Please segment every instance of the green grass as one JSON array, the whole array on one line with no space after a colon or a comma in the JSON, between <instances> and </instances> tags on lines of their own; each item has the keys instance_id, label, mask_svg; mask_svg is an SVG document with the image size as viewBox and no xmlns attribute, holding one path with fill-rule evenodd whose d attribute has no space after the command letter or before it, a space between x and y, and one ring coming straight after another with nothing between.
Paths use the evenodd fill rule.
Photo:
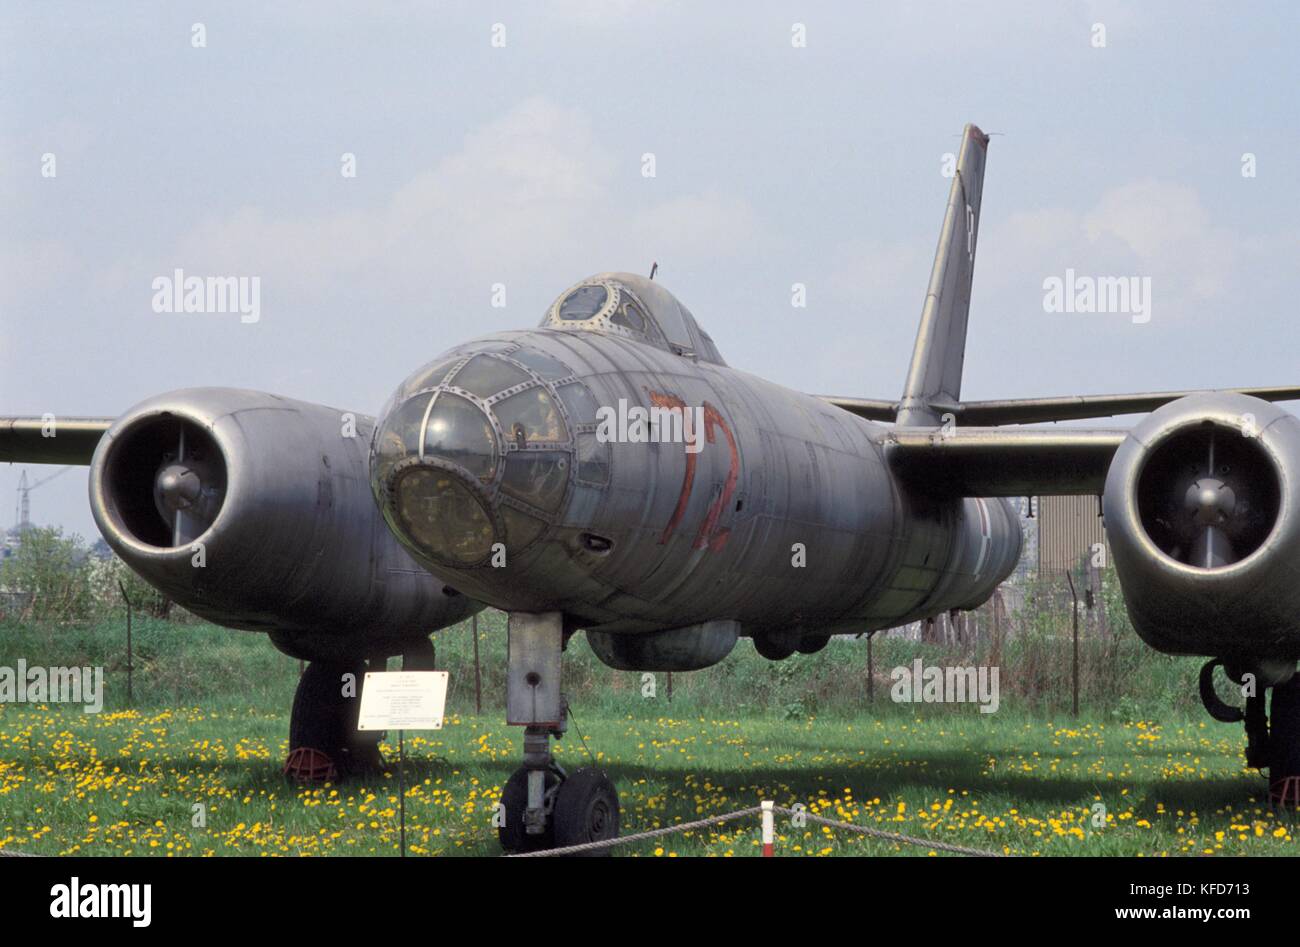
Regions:
<instances>
[{"instance_id":1,"label":"green grass","mask_svg":"<svg viewBox=\"0 0 1300 947\"><path fill-rule=\"evenodd\" d=\"M1077 722L1068 715L1068 665L1052 635L1002 647L1002 710L986 716L972 706L896 705L889 701L888 668L923 653L927 662L976 663L981 645L961 655L902 641L876 642L875 703L866 703L865 642L836 642L818 655L775 664L761 660L744 641L728 661L708 671L676 675L670 704L665 674L655 677L655 697L644 698L642 675L605 670L575 638L565 669L578 729L620 790L625 833L745 808L766 797L881 829L987 849L1026 854L1294 854L1294 818L1268 809L1259 773L1243 769L1241 728L1211 722L1191 709L1196 664L1098 642L1085 647L1084 714ZM125 709L124 626L111 622L73 627L0 626L0 664L105 665L109 686L105 712L92 716L68 706L0 706L0 846L47 854L395 854L398 842L396 775L310 791L289 785L280 776L298 662L278 654L259 636L198 624L136 623L135 709ZM443 731L407 735L407 844L415 854L496 854L491 816L501 786L522 755L521 732L502 723L504 634L495 613L481 622L485 712L474 715L472 640L463 628L437 636L439 664L452 670L451 717ZM717 830L631 844L622 852L640 855L755 855L759 849L756 817ZM927 854L930 850L792 824L778 819L779 854ZM566 768L586 763L584 745L573 728L556 750ZM206 825L196 826L195 804L205 806Z\"/></svg>"}]
</instances>

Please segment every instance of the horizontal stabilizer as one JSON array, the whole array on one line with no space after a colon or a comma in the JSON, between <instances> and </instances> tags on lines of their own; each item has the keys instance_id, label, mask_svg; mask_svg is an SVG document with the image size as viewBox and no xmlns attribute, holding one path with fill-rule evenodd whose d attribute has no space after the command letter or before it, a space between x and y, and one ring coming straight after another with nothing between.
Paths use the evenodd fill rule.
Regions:
<instances>
[{"instance_id":1,"label":"horizontal stabilizer","mask_svg":"<svg viewBox=\"0 0 1300 947\"><path fill-rule=\"evenodd\" d=\"M113 422L111 418L60 418L49 420L37 417L0 417L0 462L69 465L89 465L94 451L102 436Z\"/></svg>"},{"instance_id":2,"label":"horizontal stabilizer","mask_svg":"<svg viewBox=\"0 0 1300 947\"><path fill-rule=\"evenodd\" d=\"M898 408L898 402L879 400L848 398L833 396L817 396L822 400L841 408L857 416L868 420L894 422Z\"/></svg>"},{"instance_id":3,"label":"horizontal stabilizer","mask_svg":"<svg viewBox=\"0 0 1300 947\"><path fill-rule=\"evenodd\" d=\"M890 467L901 480L918 489L968 497L1101 494L1112 456L1128 433L1122 430L1025 429L1009 431L996 428L960 427L945 435L942 429L897 427L882 433L881 438Z\"/></svg>"}]
</instances>

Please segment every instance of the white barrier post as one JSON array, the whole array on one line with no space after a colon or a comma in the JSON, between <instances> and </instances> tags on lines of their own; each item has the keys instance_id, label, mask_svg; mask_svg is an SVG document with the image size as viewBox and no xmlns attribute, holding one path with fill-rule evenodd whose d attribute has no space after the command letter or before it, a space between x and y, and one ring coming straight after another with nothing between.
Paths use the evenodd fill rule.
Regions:
<instances>
[{"instance_id":1,"label":"white barrier post","mask_svg":"<svg viewBox=\"0 0 1300 947\"><path fill-rule=\"evenodd\" d=\"M762 857L774 857L774 801L764 799L761 803L762 837Z\"/></svg>"}]
</instances>

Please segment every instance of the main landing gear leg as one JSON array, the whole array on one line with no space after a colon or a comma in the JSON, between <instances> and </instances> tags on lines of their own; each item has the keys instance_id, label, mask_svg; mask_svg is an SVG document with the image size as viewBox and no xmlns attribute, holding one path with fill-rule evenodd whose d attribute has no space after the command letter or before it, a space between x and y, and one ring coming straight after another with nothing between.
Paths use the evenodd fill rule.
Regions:
<instances>
[{"instance_id":1,"label":"main landing gear leg","mask_svg":"<svg viewBox=\"0 0 1300 947\"><path fill-rule=\"evenodd\" d=\"M1215 667L1225 663L1216 659L1206 663L1201 670L1199 683L1201 699L1206 709L1214 719L1224 722L1244 721L1247 738L1246 760L1249 767L1269 771L1269 791L1272 805L1300 810L1300 676L1292 662L1259 663L1242 667L1224 667L1229 679L1241 685L1249 672L1257 686L1248 698L1244 709L1226 704L1215 693L1213 678ZM1266 708L1266 692L1270 687L1272 691L1271 705Z\"/></svg>"},{"instance_id":2,"label":"main landing gear leg","mask_svg":"<svg viewBox=\"0 0 1300 947\"><path fill-rule=\"evenodd\" d=\"M508 622L507 723L524 726L524 763L507 781L501 798L505 818L497 833L504 849L513 852L534 851L614 838L618 835L619 813L617 794L610 779L600 770L585 767L568 775L552 757L550 738L561 739L567 728L568 706L560 691L564 635L561 613L511 613Z\"/></svg>"},{"instance_id":3,"label":"main landing gear leg","mask_svg":"<svg viewBox=\"0 0 1300 947\"><path fill-rule=\"evenodd\" d=\"M1271 706L1271 731L1268 741L1268 760L1271 800L1275 806L1300 809L1300 673L1283 683L1274 685Z\"/></svg>"}]
</instances>

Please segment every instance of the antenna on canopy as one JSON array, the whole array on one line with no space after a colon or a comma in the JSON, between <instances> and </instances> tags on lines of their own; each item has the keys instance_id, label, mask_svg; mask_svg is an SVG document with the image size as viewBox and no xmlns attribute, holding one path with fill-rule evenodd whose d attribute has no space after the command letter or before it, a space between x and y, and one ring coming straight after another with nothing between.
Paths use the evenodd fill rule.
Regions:
<instances>
[{"instance_id":1,"label":"antenna on canopy","mask_svg":"<svg viewBox=\"0 0 1300 947\"><path fill-rule=\"evenodd\" d=\"M652 262L652 265L648 279L653 280L657 272L658 265L656 260L656 262Z\"/></svg>"}]
</instances>

